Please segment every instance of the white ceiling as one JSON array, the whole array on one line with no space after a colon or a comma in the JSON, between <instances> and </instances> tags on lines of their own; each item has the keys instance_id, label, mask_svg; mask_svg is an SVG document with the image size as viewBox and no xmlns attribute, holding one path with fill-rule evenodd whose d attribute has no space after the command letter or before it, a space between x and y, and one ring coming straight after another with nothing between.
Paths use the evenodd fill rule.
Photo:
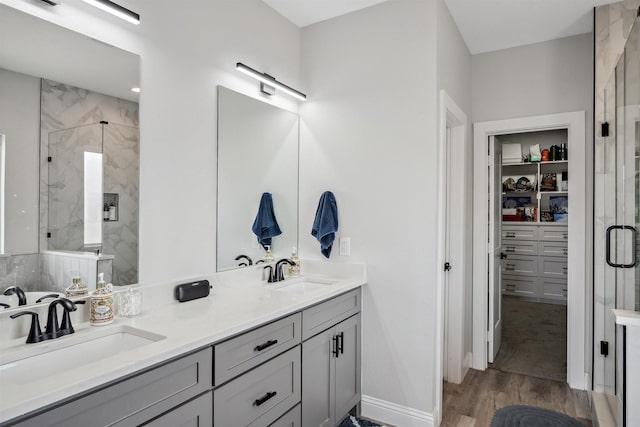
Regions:
<instances>
[{"instance_id":1,"label":"white ceiling","mask_svg":"<svg viewBox=\"0 0 640 427\"><path fill-rule=\"evenodd\" d=\"M615 2L611 0L453 0L445 0L471 53L474 54L545 41L591 32L593 27L592 7Z\"/></svg>"},{"instance_id":2,"label":"white ceiling","mask_svg":"<svg viewBox=\"0 0 640 427\"><path fill-rule=\"evenodd\" d=\"M299 27L304 27L328 19L381 3L388 0L262 0L267 4Z\"/></svg>"},{"instance_id":3,"label":"white ceiling","mask_svg":"<svg viewBox=\"0 0 640 427\"><path fill-rule=\"evenodd\" d=\"M9 70L37 77L42 77L81 88L137 102L140 96L129 89L139 86L139 57L133 54L95 40L4 5L0 5L0 67Z\"/></svg>"},{"instance_id":4,"label":"white ceiling","mask_svg":"<svg viewBox=\"0 0 640 427\"><path fill-rule=\"evenodd\" d=\"M593 24L592 7L615 2L611 0L444 0L448 7L471 53L475 54L556 39L591 32ZM297 26L302 27L374 5L387 0L262 0Z\"/></svg>"}]
</instances>

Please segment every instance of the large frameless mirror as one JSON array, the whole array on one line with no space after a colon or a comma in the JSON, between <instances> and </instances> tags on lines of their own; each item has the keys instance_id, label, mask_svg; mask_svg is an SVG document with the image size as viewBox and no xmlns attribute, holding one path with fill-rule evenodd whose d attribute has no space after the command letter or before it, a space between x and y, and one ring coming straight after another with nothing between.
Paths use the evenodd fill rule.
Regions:
<instances>
[{"instance_id":1,"label":"large frameless mirror","mask_svg":"<svg viewBox=\"0 0 640 427\"><path fill-rule=\"evenodd\" d=\"M298 115L220 86L218 92L218 204L217 227L217 270L221 271L256 263L265 257L268 248L275 259L291 256L292 248L297 246L298 236L298 157L299 119Z\"/></svg>"},{"instance_id":2,"label":"large frameless mirror","mask_svg":"<svg viewBox=\"0 0 640 427\"><path fill-rule=\"evenodd\" d=\"M44 293L61 292L70 285L72 277L79 276L89 289L94 288L99 272L115 285L126 285L138 282L139 120L138 93L131 90L139 87L139 56L103 43L0 4L0 40L6 41L0 50L0 132L4 137L0 169L5 171L0 197L2 210L0 257L0 301L12 307L19 302L15 292L2 296L6 289L16 286L26 292L29 304Z\"/></svg>"}]
</instances>

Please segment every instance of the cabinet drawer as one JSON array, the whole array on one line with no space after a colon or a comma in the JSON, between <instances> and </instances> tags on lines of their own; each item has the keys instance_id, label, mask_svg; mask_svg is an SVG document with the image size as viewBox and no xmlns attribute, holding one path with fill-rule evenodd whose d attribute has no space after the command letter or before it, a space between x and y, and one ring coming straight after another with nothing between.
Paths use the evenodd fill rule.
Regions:
<instances>
[{"instance_id":1,"label":"cabinet drawer","mask_svg":"<svg viewBox=\"0 0 640 427\"><path fill-rule=\"evenodd\" d=\"M501 233L502 241L534 240L537 240L538 236L538 226L505 226L503 225Z\"/></svg>"},{"instance_id":2,"label":"cabinet drawer","mask_svg":"<svg viewBox=\"0 0 640 427\"><path fill-rule=\"evenodd\" d=\"M541 226L539 230L539 241L557 241L568 242L568 227L550 226Z\"/></svg>"},{"instance_id":3,"label":"cabinet drawer","mask_svg":"<svg viewBox=\"0 0 640 427\"><path fill-rule=\"evenodd\" d=\"M524 297L537 297L538 293L538 279L534 277L511 276L505 275L502 278L502 292L505 294Z\"/></svg>"},{"instance_id":4,"label":"cabinet drawer","mask_svg":"<svg viewBox=\"0 0 640 427\"><path fill-rule=\"evenodd\" d=\"M302 327L303 325L302 339L305 340L333 326L343 320L359 312L361 305L361 293L360 288L350 292L319 304L303 311L302 316Z\"/></svg>"},{"instance_id":5,"label":"cabinet drawer","mask_svg":"<svg viewBox=\"0 0 640 427\"><path fill-rule=\"evenodd\" d=\"M299 404L288 412L282 417L268 427L301 427L301 405Z\"/></svg>"},{"instance_id":6,"label":"cabinet drawer","mask_svg":"<svg viewBox=\"0 0 640 427\"><path fill-rule=\"evenodd\" d=\"M211 391L203 395L180 406L144 425L146 427L211 427L213 424L213 397Z\"/></svg>"},{"instance_id":7,"label":"cabinet drawer","mask_svg":"<svg viewBox=\"0 0 640 427\"><path fill-rule=\"evenodd\" d=\"M538 255L538 241L511 241L507 240L502 243L502 252L508 255Z\"/></svg>"},{"instance_id":8,"label":"cabinet drawer","mask_svg":"<svg viewBox=\"0 0 640 427\"><path fill-rule=\"evenodd\" d=\"M567 259L562 257L538 257L539 261L539 276L542 277L549 278L562 279L566 280L568 271L568 266Z\"/></svg>"},{"instance_id":9,"label":"cabinet drawer","mask_svg":"<svg viewBox=\"0 0 640 427\"><path fill-rule=\"evenodd\" d=\"M215 346L215 384L220 385L300 343L301 339L301 313L290 316L231 339Z\"/></svg>"},{"instance_id":10,"label":"cabinet drawer","mask_svg":"<svg viewBox=\"0 0 640 427\"><path fill-rule=\"evenodd\" d=\"M567 282L562 280L546 279L540 279L540 285L541 293L540 297L546 299L554 299L566 301L567 299L568 292Z\"/></svg>"},{"instance_id":11,"label":"cabinet drawer","mask_svg":"<svg viewBox=\"0 0 640 427\"><path fill-rule=\"evenodd\" d=\"M509 255L507 259L503 260L501 264L502 274L515 275L531 275L535 276L537 274L538 266L538 256L531 256Z\"/></svg>"},{"instance_id":12,"label":"cabinet drawer","mask_svg":"<svg viewBox=\"0 0 640 427\"><path fill-rule=\"evenodd\" d=\"M562 257L566 258L568 254L568 242L550 241L540 241L538 245L538 255L543 256L547 256Z\"/></svg>"},{"instance_id":13,"label":"cabinet drawer","mask_svg":"<svg viewBox=\"0 0 640 427\"><path fill-rule=\"evenodd\" d=\"M292 349L228 383L214 391L214 425L227 427L266 426L275 421L300 401L301 393L301 351L299 345Z\"/></svg>"},{"instance_id":14,"label":"cabinet drawer","mask_svg":"<svg viewBox=\"0 0 640 427\"><path fill-rule=\"evenodd\" d=\"M122 426L139 425L177 406L183 402L204 392L212 387L212 348L210 347L196 353L189 355L107 387L18 424L18 426L44 426L75 427L98 426Z\"/></svg>"}]
</instances>

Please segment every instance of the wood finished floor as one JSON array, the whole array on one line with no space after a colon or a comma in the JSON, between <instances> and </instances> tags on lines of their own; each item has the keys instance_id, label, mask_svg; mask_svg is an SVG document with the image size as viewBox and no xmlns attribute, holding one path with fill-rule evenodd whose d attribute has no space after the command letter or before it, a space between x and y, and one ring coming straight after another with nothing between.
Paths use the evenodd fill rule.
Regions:
<instances>
[{"instance_id":1,"label":"wood finished floor","mask_svg":"<svg viewBox=\"0 0 640 427\"><path fill-rule=\"evenodd\" d=\"M526 405L540 407L563 413L576 418L586 426L593 426L590 419L591 415L587 392L583 391L572 390L566 383L488 368L486 371L469 370L462 384L456 384L444 383L443 392L443 420L440 427L489 427L495 411L508 405Z\"/></svg>"}]
</instances>

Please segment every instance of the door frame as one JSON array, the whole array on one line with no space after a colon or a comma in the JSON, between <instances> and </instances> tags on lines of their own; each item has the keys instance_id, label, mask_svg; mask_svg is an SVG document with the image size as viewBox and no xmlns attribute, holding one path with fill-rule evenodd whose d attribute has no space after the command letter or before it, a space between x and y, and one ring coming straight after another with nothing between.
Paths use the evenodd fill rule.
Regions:
<instances>
[{"instance_id":1,"label":"door frame","mask_svg":"<svg viewBox=\"0 0 640 427\"><path fill-rule=\"evenodd\" d=\"M572 112L474 123L473 245L473 369L483 370L487 369L488 303L488 274L486 261L488 236L488 205L487 201L488 177L487 170L489 166L488 145L489 136L494 135L567 128L568 132L569 163L568 168L570 183L569 210L571 214L568 224L569 233L568 252L568 280L567 330L571 332L567 334L567 382L571 388L585 390L588 384L587 313L586 305L588 256L587 252L589 231L586 222L587 201L586 203L586 150L589 145L586 140L586 111Z\"/></svg>"},{"instance_id":2,"label":"door frame","mask_svg":"<svg viewBox=\"0 0 640 427\"><path fill-rule=\"evenodd\" d=\"M436 293L436 319L437 343L435 355L434 394L436 400L434 418L438 426L442 412L442 381L444 374L443 352L445 343L444 330L444 317L447 313L448 324L447 349L448 360L447 367L447 377L449 382L460 383L470 366L470 357L464 357L465 324L470 322L465 322L465 296L468 292L466 282L470 271L465 252L465 241L470 235L470 223L466 220L468 209L467 196L470 190L467 185L468 135L468 123L466 114L445 91L441 89L439 110L438 171L438 194L437 198L438 214ZM460 166L450 176L449 190L450 206L449 212L446 211L447 141L450 141L449 160L456 159L456 164ZM449 282L457 285L449 285L449 299L445 302L445 279L444 264L448 260L453 265L449 275ZM449 224L460 224L456 227L450 227L449 238L449 260L445 259L445 239L447 234L444 228L446 214Z\"/></svg>"}]
</instances>

